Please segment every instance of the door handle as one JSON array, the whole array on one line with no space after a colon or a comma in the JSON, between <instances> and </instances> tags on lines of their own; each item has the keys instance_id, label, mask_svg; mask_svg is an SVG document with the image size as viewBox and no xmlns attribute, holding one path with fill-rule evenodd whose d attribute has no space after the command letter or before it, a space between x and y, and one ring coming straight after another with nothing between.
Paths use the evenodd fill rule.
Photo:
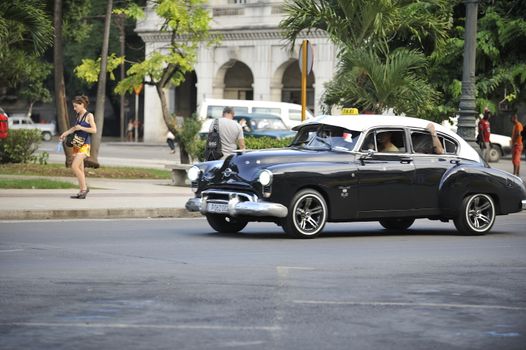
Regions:
<instances>
[{"instance_id":1,"label":"door handle","mask_svg":"<svg viewBox=\"0 0 526 350\"><path fill-rule=\"evenodd\" d=\"M400 163L404 164L408 164L412 162L414 160L410 157L403 157L400 159Z\"/></svg>"}]
</instances>

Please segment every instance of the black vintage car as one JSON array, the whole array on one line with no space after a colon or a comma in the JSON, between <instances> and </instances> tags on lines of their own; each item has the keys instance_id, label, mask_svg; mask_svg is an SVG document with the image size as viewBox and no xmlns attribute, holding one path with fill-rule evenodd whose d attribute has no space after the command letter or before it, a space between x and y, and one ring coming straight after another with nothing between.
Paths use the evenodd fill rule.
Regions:
<instances>
[{"instance_id":1,"label":"black vintage car","mask_svg":"<svg viewBox=\"0 0 526 350\"><path fill-rule=\"evenodd\" d=\"M251 221L271 221L281 226L292 237L312 238L320 234L326 222L378 221L388 230L404 230L410 227L418 217L444 221L453 220L458 231L464 234L484 234L491 230L497 216L526 210L526 186L519 177L490 167L469 144L452 131L433 122L435 136L428 131L429 121L404 117L361 115L348 116L321 116L297 126L297 134L290 147L238 153L224 160L197 164L189 170L188 174L195 197L188 200L186 209L203 213L213 229L220 232L239 232ZM392 141L383 151L379 144L387 139Z\"/></svg>"}]
</instances>

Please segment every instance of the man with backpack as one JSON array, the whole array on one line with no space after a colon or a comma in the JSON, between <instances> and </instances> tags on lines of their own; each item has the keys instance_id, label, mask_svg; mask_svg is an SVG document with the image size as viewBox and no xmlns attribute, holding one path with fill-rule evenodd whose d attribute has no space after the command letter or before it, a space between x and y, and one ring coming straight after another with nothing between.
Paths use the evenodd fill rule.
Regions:
<instances>
[{"instance_id":1,"label":"man with backpack","mask_svg":"<svg viewBox=\"0 0 526 350\"><path fill-rule=\"evenodd\" d=\"M234 116L234 111L232 107L225 107L223 111L223 117L215 120L210 127L205 150L205 160L207 161L211 160L224 159L235 152L238 147L241 151L245 149L244 137L243 130L239 123L233 120Z\"/></svg>"},{"instance_id":2,"label":"man with backpack","mask_svg":"<svg viewBox=\"0 0 526 350\"><path fill-rule=\"evenodd\" d=\"M511 122L514 124L511 137L512 157L513 170L513 174L519 176L520 169L521 157L523 149L523 125L519 122L516 113L511 118Z\"/></svg>"}]
</instances>

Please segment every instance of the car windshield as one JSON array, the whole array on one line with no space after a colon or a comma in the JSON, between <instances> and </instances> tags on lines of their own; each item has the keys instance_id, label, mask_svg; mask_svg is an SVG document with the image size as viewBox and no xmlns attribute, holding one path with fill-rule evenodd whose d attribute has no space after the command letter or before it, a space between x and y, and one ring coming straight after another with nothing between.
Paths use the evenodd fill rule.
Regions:
<instances>
[{"instance_id":1,"label":"car windshield","mask_svg":"<svg viewBox=\"0 0 526 350\"><path fill-rule=\"evenodd\" d=\"M291 146L295 147L311 149L328 149L336 151L351 151L354 147L360 134L360 131L354 131L339 127L320 124L322 125L306 125L299 130Z\"/></svg>"}]
</instances>

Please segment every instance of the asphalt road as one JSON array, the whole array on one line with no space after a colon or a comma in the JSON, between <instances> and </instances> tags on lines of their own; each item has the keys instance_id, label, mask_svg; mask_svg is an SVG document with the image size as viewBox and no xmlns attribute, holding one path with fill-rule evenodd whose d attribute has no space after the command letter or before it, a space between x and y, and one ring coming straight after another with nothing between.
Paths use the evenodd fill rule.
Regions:
<instances>
[{"instance_id":1,"label":"asphalt road","mask_svg":"<svg viewBox=\"0 0 526 350\"><path fill-rule=\"evenodd\" d=\"M203 219L0 222L0 349L381 349L525 349L526 339L526 212L498 218L492 234L472 237L457 235L452 224L418 220L409 233L388 234L376 223L329 224L320 238L313 240L289 240L276 225L252 222L239 234L215 234Z\"/></svg>"}]
</instances>

